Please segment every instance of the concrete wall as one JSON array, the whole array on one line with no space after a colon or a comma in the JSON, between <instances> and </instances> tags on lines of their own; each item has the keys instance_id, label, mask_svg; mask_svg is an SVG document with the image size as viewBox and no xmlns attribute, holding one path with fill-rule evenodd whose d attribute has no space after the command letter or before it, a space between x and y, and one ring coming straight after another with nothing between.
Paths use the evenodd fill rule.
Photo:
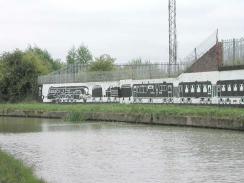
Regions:
<instances>
[{"instance_id":1,"label":"concrete wall","mask_svg":"<svg viewBox=\"0 0 244 183\"><path fill-rule=\"evenodd\" d=\"M202 117L180 116L174 116L154 115L146 114L142 115L138 115L118 113L106 113L90 112L85 114L86 120L97 121L106 121L121 122L138 123L147 124L162 125L185 126L193 127L210 128L222 129L239 130L244 131L244 120L231 119L227 118ZM70 112L58 111L26 111L16 110L12 111L0 110L0 116L23 117L29 117L52 118L63 118L68 116Z\"/></svg>"}]
</instances>

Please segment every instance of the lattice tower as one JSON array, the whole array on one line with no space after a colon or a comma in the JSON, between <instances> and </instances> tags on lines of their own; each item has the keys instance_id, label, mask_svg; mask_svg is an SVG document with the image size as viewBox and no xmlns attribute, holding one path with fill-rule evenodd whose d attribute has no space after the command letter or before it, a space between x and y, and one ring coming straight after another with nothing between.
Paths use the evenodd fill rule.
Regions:
<instances>
[{"instance_id":1,"label":"lattice tower","mask_svg":"<svg viewBox=\"0 0 244 183\"><path fill-rule=\"evenodd\" d=\"M169 65L176 64L177 58L177 38L176 21L176 0L169 0L168 8L169 14Z\"/></svg>"}]
</instances>

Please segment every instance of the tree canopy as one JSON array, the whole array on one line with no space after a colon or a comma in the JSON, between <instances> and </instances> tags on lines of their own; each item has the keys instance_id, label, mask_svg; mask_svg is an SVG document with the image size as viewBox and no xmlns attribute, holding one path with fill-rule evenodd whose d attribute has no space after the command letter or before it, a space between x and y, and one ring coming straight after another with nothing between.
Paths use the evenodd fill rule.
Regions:
<instances>
[{"instance_id":1,"label":"tree canopy","mask_svg":"<svg viewBox=\"0 0 244 183\"><path fill-rule=\"evenodd\" d=\"M50 72L61 69L64 65L61 61L60 59L53 59L51 55L46 49L42 49L39 47L35 45L33 48L30 44L26 50L27 52L31 52L33 53L42 60L42 61L47 67L49 71Z\"/></svg>"},{"instance_id":2,"label":"tree canopy","mask_svg":"<svg viewBox=\"0 0 244 183\"><path fill-rule=\"evenodd\" d=\"M87 46L86 46L83 44L81 45L76 49L74 45L71 48L68 52L68 55L66 56L66 60L68 64L72 64L76 63L87 64L92 61L93 56L92 55L90 51Z\"/></svg>"},{"instance_id":3,"label":"tree canopy","mask_svg":"<svg viewBox=\"0 0 244 183\"><path fill-rule=\"evenodd\" d=\"M5 52L1 55L0 60L0 101L7 102L17 102L22 101L26 99L34 99L36 91L37 78L41 75L45 75L58 69L61 68L62 65L59 59L54 60L49 53L45 50L43 50L36 46L34 47L29 46L25 51L22 51L17 49L11 52Z\"/></svg>"},{"instance_id":4,"label":"tree canopy","mask_svg":"<svg viewBox=\"0 0 244 183\"><path fill-rule=\"evenodd\" d=\"M90 67L89 67L88 71L92 72L97 71L110 71L115 69L114 64L114 63L116 59L111 57L111 56L107 54L104 54L99 57L95 58L95 61L93 61L90 63Z\"/></svg>"},{"instance_id":5,"label":"tree canopy","mask_svg":"<svg viewBox=\"0 0 244 183\"><path fill-rule=\"evenodd\" d=\"M13 102L20 101L24 98L25 98L33 92L34 92L36 84L37 76L43 72L46 73L48 72L48 69L43 67L38 68L36 65L42 66L41 62L38 57L36 57L33 53L29 52L25 53L19 50L15 50L14 52L10 53L5 53L1 56L0 63L1 66L0 71L1 75L0 82L0 97L2 101L8 101Z\"/></svg>"}]
</instances>

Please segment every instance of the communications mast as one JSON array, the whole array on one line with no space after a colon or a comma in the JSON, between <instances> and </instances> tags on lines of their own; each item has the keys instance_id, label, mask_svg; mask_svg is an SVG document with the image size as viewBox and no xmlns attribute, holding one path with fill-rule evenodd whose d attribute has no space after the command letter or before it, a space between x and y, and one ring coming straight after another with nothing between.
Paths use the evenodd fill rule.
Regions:
<instances>
[{"instance_id":1,"label":"communications mast","mask_svg":"<svg viewBox=\"0 0 244 183\"><path fill-rule=\"evenodd\" d=\"M176 68L177 56L177 45L176 22L176 0L169 0L168 4L169 18L169 76L170 74L172 69L172 65L174 65Z\"/></svg>"}]
</instances>

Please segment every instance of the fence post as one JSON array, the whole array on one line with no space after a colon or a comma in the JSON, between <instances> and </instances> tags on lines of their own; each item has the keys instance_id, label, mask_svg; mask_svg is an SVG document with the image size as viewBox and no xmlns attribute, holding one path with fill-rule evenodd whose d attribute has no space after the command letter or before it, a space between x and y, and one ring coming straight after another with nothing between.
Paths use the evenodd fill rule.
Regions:
<instances>
[{"instance_id":1,"label":"fence post","mask_svg":"<svg viewBox=\"0 0 244 183\"><path fill-rule=\"evenodd\" d=\"M224 51L225 43L223 39L222 41L222 60L221 65L223 65L224 61Z\"/></svg>"},{"instance_id":2,"label":"fence post","mask_svg":"<svg viewBox=\"0 0 244 183\"><path fill-rule=\"evenodd\" d=\"M235 63L235 38L233 38L233 66Z\"/></svg>"},{"instance_id":3,"label":"fence post","mask_svg":"<svg viewBox=\"0 0 244 183\"><path fill-rule=\"evenodd\" d=\"M197 52L195 47L194 51L195 55L195 61L197 61Z\"/></svg>"}]
</instances>

